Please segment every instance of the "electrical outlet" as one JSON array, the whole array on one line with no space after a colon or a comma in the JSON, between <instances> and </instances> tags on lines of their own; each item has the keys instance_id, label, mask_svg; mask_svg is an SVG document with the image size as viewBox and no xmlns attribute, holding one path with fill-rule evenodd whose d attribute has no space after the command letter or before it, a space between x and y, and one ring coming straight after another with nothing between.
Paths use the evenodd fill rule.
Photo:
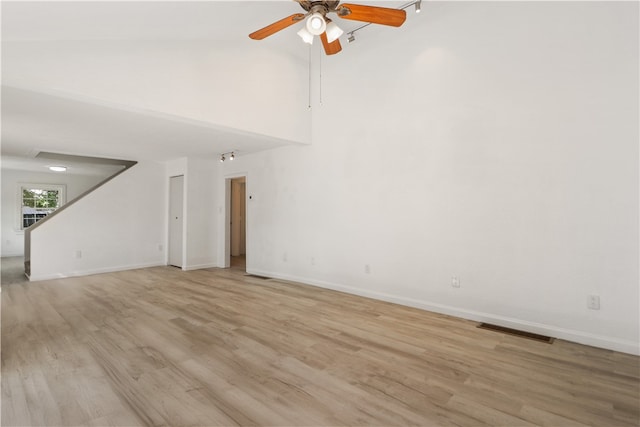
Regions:
<instances>
[{"instance_id":1,"label":"electrical outlet","mask_svg":"<svg viewBox=\"0 0 640 427\"><path fill-rule=\"evenodd\" d=\"M367 264L364 266L364 270L365 274L369 274L371 273L371 269L369 264Z\"/></svg>"},{"instance_id":2,"label":"electrical outlet","mask_svg":"<svg viewBox=\"0 0 640 427\"><path fill-rule=\"evenodd\" d=\"M588 309L595 310L599 310L600 308L600 297L596 295L589 295L588 298L587 305Z\"/></svg>"},{"instance_id":3,"label":"electrical outlet","mask_svg":"<svg viewBox=\"0 0 640 427\"><path fill-rule=\"evenodd\" d=\"M451 286L455 288L460 288L460 281L459 277L455 276L452 276L451 279Z\"/></svg>"},{"instance_id":4,"label":"electrical outlet","mask_svg":"<svg viewBox=\"0 0 640 427\"><path fill-rule=\"evenodd\" d=\"M282 256L282 260L283 262L287 262L288 258L287 254L285 251Z\"/></svg>"},{"instance_id":5,"label":"electrical outlet","mask_svg":"<svg viewBox=\"0 0 640 427\"><path fill-rule=\"evenodd\" d=\"M75 253L75 258L78 259L82 258L82 251L80 250L76 250Z\"/></svg>"},{"instance_id":6,"label":"electrical outlet","mask_svg":"<svg viewBox=\"0 0 640 427\"><path fill-rule=\"evenodd\" d=\"M311 257L310 262L312 266L315 265L315 258L313 257Z\"/></svg>"},{"instance_id":7,"label":"electrical outlet","mask_svg":"<svg viewBox=\"0 0 640 427\"><path fill-rule=\"evenodd\" d=\"M158 251L161 251L159 252L163 251L163 246L164 245L160 244L158 246Z\"/></svg>"}]
</instances>

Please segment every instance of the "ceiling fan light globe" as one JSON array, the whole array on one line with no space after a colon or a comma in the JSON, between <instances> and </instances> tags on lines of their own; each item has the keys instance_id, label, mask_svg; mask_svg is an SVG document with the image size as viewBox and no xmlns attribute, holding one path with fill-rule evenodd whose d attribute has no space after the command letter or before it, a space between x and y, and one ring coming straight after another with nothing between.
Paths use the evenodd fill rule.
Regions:
<instances>
[{"instance_id":1,"label":"ceiling fan light globe","mask_svg":"<svg viewBox=\"0 0 640 427\"><path fill-rule=\"evenodd\" d=\"M326 31L327 39L328 43L332 43L341 36L344 32L342 29L337 26L334 22L330 22L326 27Z\"/></svg>"},{"instance_id":2,"label":"ceiling fan light globe","mask_svg":"<svg viewBox=\"0 0 640 427\"><path fill-rule=\"evenodd\" d=\"M316 12L309 16L306 22L306 28L308 32L314 35L319 35L325 32L327 25L324 18L321 14Z\"/></svg>"},{"instance_id":3,"label":"ceiling fan light globe","mask_svg":"<svg viewBox=\"0 0 640 427\"><path fill-rule=\"evenodd\" d=\"M308 44L313 44L313 34L312 34L304 28L301 29L301 30L296 33L302 38L303 42L307 43Z\"/></svg>"}]
</instances>

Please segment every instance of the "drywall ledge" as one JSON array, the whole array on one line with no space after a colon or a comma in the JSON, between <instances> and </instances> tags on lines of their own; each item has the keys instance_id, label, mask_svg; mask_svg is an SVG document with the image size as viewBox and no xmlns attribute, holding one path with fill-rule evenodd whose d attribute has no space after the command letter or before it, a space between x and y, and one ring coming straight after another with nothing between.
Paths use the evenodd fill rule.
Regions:
<instances>
[{"instance_id":1,"label":"drywall ledge","mask_svg":"<svg viewBox=\"0 0 640 427\"><path fill-rule=\"evenodd\" d=\"M577 343L640 356L640 345L631 341L614 339L604 336L537 323L471 310L462 309L446 305L411 299L373 291L367 291L343 285L261 270L247 269L247 274L266 276L276 279L285 280L342 292L406 306L474 321L492 323L497 325L561 339Z\"/></svg>"}]
</instances>

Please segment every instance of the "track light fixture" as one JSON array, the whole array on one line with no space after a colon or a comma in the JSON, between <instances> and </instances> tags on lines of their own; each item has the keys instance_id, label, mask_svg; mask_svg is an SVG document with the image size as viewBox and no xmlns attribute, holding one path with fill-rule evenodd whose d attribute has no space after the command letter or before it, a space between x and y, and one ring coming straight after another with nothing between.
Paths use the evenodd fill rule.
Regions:
<instances>
[{"instance_id":1,"label":"track light fixture","mask_svg":"<svg viewBox=\"0 0 640 427\"><path fill-rule=\"evenodd\" d=\"M233 161L235 157L235 156L234 152L225 152L227 153L222 153L220 156L220 162L225 162L227 159L226 155L228 154L228 160Z\"/></svg>"},{"instance_id":2,"label":"track light fixture","mask_svg":"<svg viewBox=\"0 0 640 427\"><path fill-rule=\"evenodd\" d=\"M421 10L421 6L422 0L413 0L397 8L400 10L405 10L411 6L415 6L415 12L420 14ZM372 24L368 22L356 28L348 33L348 43L355 41L355 32L359 31L368 26Z\"/></svg>"}]
</instances>

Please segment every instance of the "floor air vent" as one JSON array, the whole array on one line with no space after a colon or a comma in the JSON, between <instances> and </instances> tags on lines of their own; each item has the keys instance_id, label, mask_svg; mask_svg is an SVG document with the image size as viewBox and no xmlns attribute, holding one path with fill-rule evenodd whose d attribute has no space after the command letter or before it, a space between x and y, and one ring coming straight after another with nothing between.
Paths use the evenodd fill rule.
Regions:
<instances>
[{"instance_id":1,"label":"floor air vent","mask_svg":"<svg viewBox=\"0 0 640 427\"><path fill-rule=\"evenodd\" d=\"M533 340L541 342L545 342L551 344L554 340L554 338L537 334L504 327L485 323L481 323L476 327L483 329L490 330L503 333Z\"/></svg>"}]
</instances>

